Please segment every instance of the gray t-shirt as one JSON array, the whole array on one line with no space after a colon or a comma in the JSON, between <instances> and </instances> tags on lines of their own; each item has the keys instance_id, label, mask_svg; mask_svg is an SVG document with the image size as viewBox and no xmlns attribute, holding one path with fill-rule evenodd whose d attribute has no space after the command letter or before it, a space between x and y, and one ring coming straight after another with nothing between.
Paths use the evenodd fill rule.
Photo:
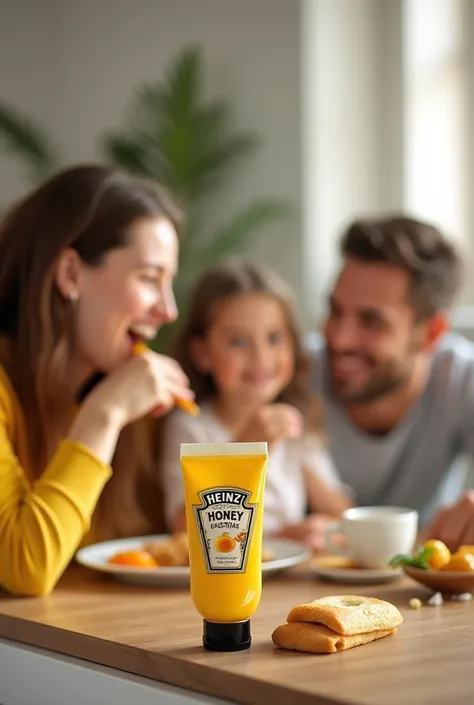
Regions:
<instances>
[{"instance_id":1,"label":"gray t-shirt","mask_svg":"<svg viewBox=\"0 0 474 705\"><path fill-rule=\"evenodd\" d=\"M325 404L326 428L331 453L342 480L353 489L355 503L362 505L388 505L409 506L419 510L422 522L428 520L436 508L441 504L455 501L462 492L468 467L467 457L473 458L474 450L474 345L463 337L453 334L447 334L433 356L429 378L424 392L398 425L389 434L380 437L367 434L353 425L340 404L331 396L326 367L325 351L323 342L315 349L312 384L314 392L322 395Z\"/></svg>"}]
</instances>

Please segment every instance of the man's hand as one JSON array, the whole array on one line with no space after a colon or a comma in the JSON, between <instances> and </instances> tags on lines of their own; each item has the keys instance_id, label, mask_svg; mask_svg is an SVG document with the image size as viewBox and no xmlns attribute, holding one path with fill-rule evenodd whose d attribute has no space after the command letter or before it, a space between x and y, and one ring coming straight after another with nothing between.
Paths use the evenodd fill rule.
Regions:
<instances>
[{"instance_id":1,"label":"man's hand","mask_svg":"<svg viewBox=\"0 0 474 705\"><path fill-rule=\"evenodd\" d=\"M453 551L463 544L474 544L474 492L467 492L455 505L444 507L438 512L429 526L423 533L427 538L433 538L441 540Z\"/></svg>"},{"instance_id":2,"label":"man's hand","mask_svg":"<svg viewBox=\"0 0 474 705\"><path fill-rule=\"evenodd\" d=\"M286 526L275 535L282 538L289 538L303 543L312 551L316 553L325 551L325 542L324 540L327 527L337 519L336 517L323 514L311 514L300 522L296 524Z\"/></svg>"}]
</instances>

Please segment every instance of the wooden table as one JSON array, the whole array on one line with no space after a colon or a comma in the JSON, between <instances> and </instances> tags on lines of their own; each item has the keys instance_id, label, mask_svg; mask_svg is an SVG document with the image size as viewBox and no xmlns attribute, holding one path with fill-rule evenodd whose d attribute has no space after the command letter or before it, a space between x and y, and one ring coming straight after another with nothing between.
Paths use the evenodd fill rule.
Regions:
<instances>
[{"instance_id":1,"label":"wooden table","mask_svg":"<svg viewBox=\"0 0 474 705\"><path fill-rule=\"evenodd\" d=\"M333 705L445 705L450 701L459 705L471 703L474 668L474 602L447 602L441 607L424 607L418 611L408 608L408 600L415 595L425 599L429 594L414 582L403 580L389 585L358 588L319 582L301 572L265 582L260 608L252 621L253 647L247 652L219 654L204 651L201 647L201 622L186 591L168 591L124 585L77 567L67 572L52 595L45 598L16 599L5 595L0 595L0 634L12 648L19 643L57 652L59 658L69 656L225 700L249 704L294 705L318 704ZM318 656L274 650L270 637L273 628L284 621L291 606L325 595L345 592L382 597L397 605L406 619L397 634L365 646L332 655ZM180 702L203 702L197 694ZM164 699L156 702L178 702Z\"/></svg>"}]
</instances>

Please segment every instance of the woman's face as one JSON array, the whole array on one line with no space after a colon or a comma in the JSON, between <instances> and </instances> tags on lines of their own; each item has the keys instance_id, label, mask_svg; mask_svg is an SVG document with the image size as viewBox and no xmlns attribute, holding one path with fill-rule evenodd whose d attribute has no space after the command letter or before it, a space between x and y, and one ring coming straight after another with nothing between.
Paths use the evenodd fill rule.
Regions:
<instances>
[{"instance_id":1,"label":"woman's face","mask_svg":"<svg viewBox=\"0 0 474 705\"><path fill-rule=\"evenodd\" d=\"M173 290L173 281L176 273L178 260L178 238L173 226L165 217L139 219L129 228L128 245L109 251L102 265L92 267L81 261L78 266L77 283L76 320L77 361L83 374L99 370L107 374L119 366L131 355L133 342L138 339L152 339L163 324L174 321L178 315Z\"/></svg>"}]
</instances>

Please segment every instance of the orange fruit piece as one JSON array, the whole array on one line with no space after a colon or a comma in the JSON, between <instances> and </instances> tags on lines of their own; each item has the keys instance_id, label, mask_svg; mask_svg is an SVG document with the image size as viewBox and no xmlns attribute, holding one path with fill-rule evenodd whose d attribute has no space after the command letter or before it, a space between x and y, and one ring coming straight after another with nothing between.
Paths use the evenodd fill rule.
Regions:
<instances>
[{"instance_id":1,"label":"orange fruit piece","mask_svg":"<svg viewBox=\"0 0 474 705\"><path fill-rule=\"evenodd\" d=\"M468 554L473 554L474 556L474 545L461 545L456 552L456 554L458 554L462 555L467 553Z\"/></svg>"},{"instance_id":2,"label":"orange fruit piece","mask_svg":"<svg viewBox=\"0 0 474 705\"><path fill-rule=\"evenodd\" d=\"M427 562L431 569L436 570L441 570L444 566L448 564L451 558L451 553L447 546L442 541L433 539L427 541L423 544L423 548L431 548L432 550Z\"/></svg>"},{"instance_id":3,"label":"orange fruit piece","mask_svg":"<svg viewBox=\"0 0 474 705\"><path fill-rule=\"evenodd\" d=\"M474 555L468 553L462 554L456 553L452 555L450 561L441 569L445 571L468 572L474 572Z\"/></svg>"},{"instance_id":4,"label":"orange fruit piece","mask_svg":"<svg viewBox=\"0 0 474 705\"><path fill-rule=\"evenodd\" d=\"M128 551L117 553L108 560L109 564L128 566L143 568L156 568L158 565L157 561L146 551L142 550L137 550L133 551Z\"/></svg>"}]
</instances>

